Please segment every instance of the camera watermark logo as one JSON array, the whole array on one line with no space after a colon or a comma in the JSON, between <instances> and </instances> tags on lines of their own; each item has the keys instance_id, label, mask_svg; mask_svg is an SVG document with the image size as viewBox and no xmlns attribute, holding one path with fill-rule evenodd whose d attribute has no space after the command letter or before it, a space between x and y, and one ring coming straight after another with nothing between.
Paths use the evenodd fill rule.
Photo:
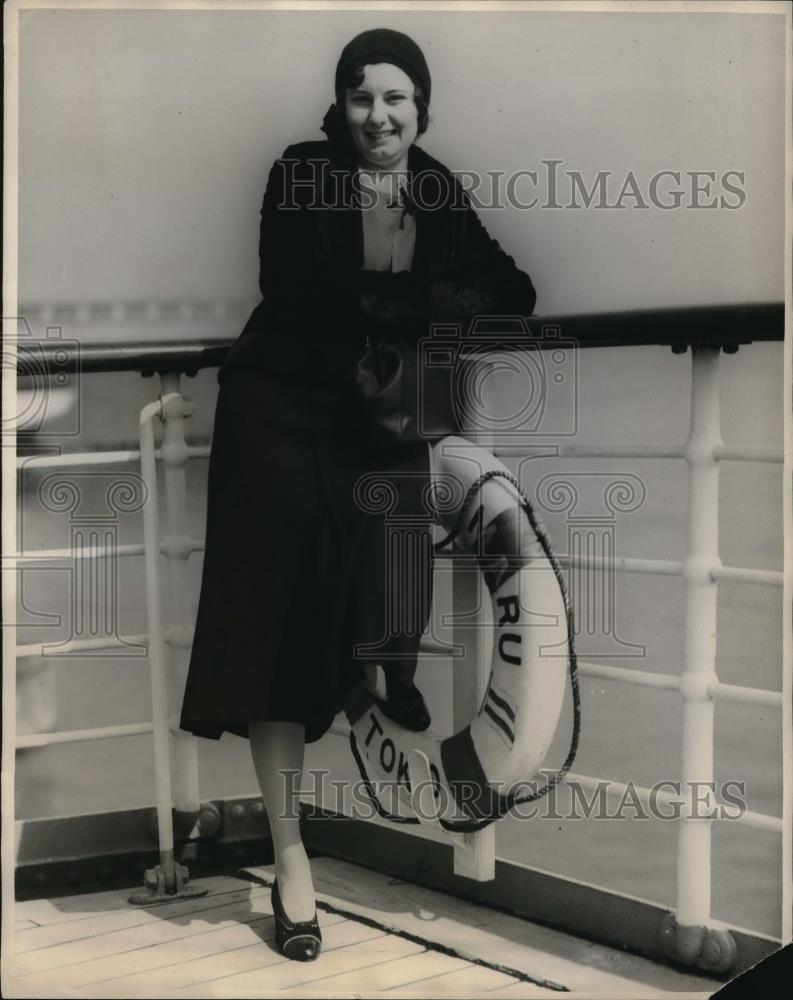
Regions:
<instances>
[{"instance_id":1,"label":"camera watermark logo","mask_svg":"<svg viewBox=\"0 0 793 1000\"><path fill-rule=\"evenodd\" d=\"M16 568L21 577L18 591L20 610L26 617L16 625L21 628L67 629L69 634L55 642L42 644L41 657L147 656L148 645L127 642L120 633L119 611L121 606L119 573L121 558L120 528L123 516L138 514L150 497L144 481L139 474L92 470L61 470L44 473L34 465L36 459L23 460L20 472L23 490L38 502L24 504L20 516L20 552L26 553ZM66 575L68 592L65 599L67 616L44 614L30 606L31 581L26 579L32 572L49 578L54 570ZM36 539L43 518L51 523L52 517L67 519L69 542L65 550L39 560L35 554L35 540L25 543L26 538Z\"/></svg>"},{"instance_id":2,"label":"camera watermark logo","mask_svg":"<svg viewBox=\"0 0 793 1000\"><path fill-rule=\"evenodd\" d=\"M638 511L646 501L647 491L644 482L635 474L623 472L561 471L545 475L536 483L535 494L537 507L545 512L564 514L566 529L566 551L557 553L558 561L568 569L568 591L574 612L576 649L580 657L599 658L645 658L646 645L620 637L617 625L617 579L622 570L618 554L617 517ZM560 655L567 655L566 645L559 648ZM520 472L530 459L520 462ZM544 655L550 655L551 649L543 649Z\"/></svg>"},{"instance_id":3,"label":"camera watermark logo","mask_svg":"<svg viewBox=\"0 0 793 1000\"><path fill-rule=\"evenodd\" d=\"M537 436L572 437L579 430L579 400L578 341L563 336L560 326L553 324L533 324L523 316L496 316L478 315L464 331L461 324L433 324L430 334L419 341L417 408L419 433L430 438L438 424L438 410L447 404L457 426L466 433L488 434L496 444L530 444Z\"/></svg>"},{"instance_id":4,"label":"camera watermark logo","mask_svg":"<svg viewBox=\"0 0 793 1000\"><path fill-rule=\"evenodd\" d=\"M353 655L356 659L390 661L405 660L405 645L419 641L431 616L431 604L433 561L433 494L422 473L407 468L392 471L380 470L364 474L355 483L354 500L359 510L375 517L366 530L377 532L382 524L382 532L375 542L384 552L384 573L379 572L371 582L373 601L369 605L369 631L380 631L380 637L354 645ZM400 508L400 500L409 499L405 509Z\"/></svg>"},{"instance_id":5,"label":"camera watermark logo","mask_svg":"<svg viewBox=\"0 0 793 1000\"><path fill-rule=\"evenodd\" d=\"M38 450L52 442L79 435L81 430L80 381L82 367L79 340L64 337L62 326L47 326L44 339L34 337L31 325L25 317L3 317L3 368L14 366L17 380L16 411L12 416L2 415L2 436L15 436L20 445L32 442Z\"/></svg>"}]
</instances>

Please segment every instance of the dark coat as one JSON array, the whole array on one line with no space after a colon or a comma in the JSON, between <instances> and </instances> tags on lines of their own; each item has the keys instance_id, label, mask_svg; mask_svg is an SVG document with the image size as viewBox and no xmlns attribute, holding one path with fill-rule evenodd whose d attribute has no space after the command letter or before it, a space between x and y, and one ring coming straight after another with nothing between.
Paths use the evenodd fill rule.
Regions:
<instances>
[{"instance_id":1,"label":"dark coat","mask_svg":"<svg viewBox=\"0 0 793 1000\"><path fill-rule=\"evenodd\" d=\"M362 661L414 665L431 606L432 582L431 518L425 507L430 455L426 444L410 445L374 454L360 436L351 383L365 337L417 339L429 332L430 322L466 322L478 313L531 314L536 299L532 282L485 231L459 184L444 166L413 144L408 165L414 179L408 204L416 219L416 242L411 272L364 272L361 208L347 199L355 167L348 151L329 130L329 140L290 145L270 171L261 214L260 283L262 299L218 371L219 390L209 468L206 539L200 600L180 724L183 729L215 739L227 730L246 737L250 720L279 719L304 723L307 743L321 738L361 675ZM361 477L374 473L389 480L398 509L379 514L355 501ZM396 588L400 588L405 627L395 629L386 621ZM389 515L398 514L402 542L386 556ZM376 645L385 634L388 642L373 655L352 652L356 644Z\"/></svg>"},{"instance_id":2,"label":"dark coat","mask_svg":"<svg viewBox=\"0 0 793 1000\"><path fill-rule=\"evenodd\" d=\"M429 333L431 323L460 323L464 330L474 316L500 314L530 316L537 296L530 279L486 232L460 183L445 166L414 143L409 149L408 168L412 181L412 208L416 221L416 240L412 270L398 273L363 271L363 221L351 177L355 168L345 148L333 140L301 142L288 147L270 171L261 213L259 285L263 297L220 369L218 379L233 367L254 367L308 385L349 380L367 335L384 339L403 337L414 342Z\"/></svg>"}]
</instances>

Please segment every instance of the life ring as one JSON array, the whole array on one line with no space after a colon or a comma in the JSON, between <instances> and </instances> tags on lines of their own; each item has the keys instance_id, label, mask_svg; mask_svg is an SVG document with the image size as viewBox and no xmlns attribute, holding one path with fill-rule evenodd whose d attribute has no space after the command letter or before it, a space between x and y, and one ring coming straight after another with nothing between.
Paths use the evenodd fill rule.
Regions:
<instances>
[{"instance_id":1,"label":"life ring","mask_svg":"<svg viewBox=\"0 0 793 1000\"><path fill-rule=\"evenodd\" d=\"M374 695L362 684L344 709L350 724L350 744L362 775L380 813L397 822L439 823L447 831L472 832L503 816L515 802L538 798L542 790L518 800L511 790L536 774L542 765L558 725L564 701L568 671L574 687L574 739L562 770L568 769L577 746L579 710L571 616L561 576L544 533L514 478L494 455L463 438L450 435L431 448L431 485L434 491L436 518L447 530L453 527L457 547L475 559L491 596L494 632L491 671L486 693L475 719L451 737L442 738L430 730L420 733L409 731L384 716ZM372 783L395 794L401 807L399 816L386 812Z\"/></svg>"}]
</instances>

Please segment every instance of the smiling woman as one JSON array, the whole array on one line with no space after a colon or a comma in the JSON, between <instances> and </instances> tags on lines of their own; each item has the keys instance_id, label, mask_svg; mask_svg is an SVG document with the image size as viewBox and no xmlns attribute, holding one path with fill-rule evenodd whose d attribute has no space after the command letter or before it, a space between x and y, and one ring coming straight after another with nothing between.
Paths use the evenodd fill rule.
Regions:
<instances>
[{"instance_id":1,"label":"smiling woman","mask_svg":"<svg viewBox=\"0 0 793 1000\"><path fill-rule=\"evenodd\" d=\"M429 444L460 428L386 445L375 443L373 421L356 390L356 375L367 349L392 342L417 345L435 323L465 323L479 313L529 316L536 300L532 282L486 232L456 178L414 141L427 129L431 79L423 54L411 37L378 28L355 37L343 50L335 75L336 102L322 121L327 140L295 143L272 165L262 206L259 253L261 301L222 364L209 467L206 539L200 601L181 718L181 728L216 740L225 730L248 738L273 836L279 948L292 959L313 960L321 948L311 876L294 805L300 786L305 744L319 740L363 680L380 695L378 667L386 677L382 713L406 729L424 731L431 722L425 701L413 682L421 637L430 614L432 583L432 511L426 500L430 480ZM327 196L339 183L367 191L370 198L329 206ZM361 499L360 484L376 477L372 496ZM396 521L402 524L397 552L390 533ZM393 501L378 507L375 494Z\"/></svg>"},{"instance_id":2,"label":"smiling woman","mask_svg":"<svg viewBox=\"0 0 793 1000\"><path fill-rule=\"evenodd\" d=\"M357 36L344 49L337 65L335 84L336 106L344 109L347 128L363 165L375 170L397 171L406 169L408 150L417 137L426 132L429 120L428 109L431 90L431 76L422 52L409 37L397 32L376 29Z\"/></svg>"},{"instance_id":3,"label":"smiling woman","mask_svg":"<svg viewBox=\"0 0 793 1000\"><path fill-rule=\"evenodd\" d=\"M363 78L346 94L345 109L349 131L363 164L371 168L397 171L406 169L408 149L418 135L418 110L415 100L415 86L404 71L388 63L364 66L355 75Z\"/></svg>"}]
</instances>

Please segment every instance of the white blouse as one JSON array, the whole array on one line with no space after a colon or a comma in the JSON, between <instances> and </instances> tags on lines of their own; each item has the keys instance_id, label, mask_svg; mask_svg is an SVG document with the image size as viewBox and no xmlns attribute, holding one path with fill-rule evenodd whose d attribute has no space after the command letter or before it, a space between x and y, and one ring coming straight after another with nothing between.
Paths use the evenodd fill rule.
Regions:
<instances>
[{"instance_id":1,"label":"white blouse","mask_svg":"<svg viewBox=\"0 0 793 1000\"><path fill-rule=\"evenodd\" d=\"M362 209L364 270L403 272L411 268L415 242L415 217L404 210L405 206L402 187L407 176L382 174L378 180L376 174L360 169L358 174L363 192L364 205ZM397 197L392 197L393 192L397 192Z\"/></svg>"}]
</instances>

